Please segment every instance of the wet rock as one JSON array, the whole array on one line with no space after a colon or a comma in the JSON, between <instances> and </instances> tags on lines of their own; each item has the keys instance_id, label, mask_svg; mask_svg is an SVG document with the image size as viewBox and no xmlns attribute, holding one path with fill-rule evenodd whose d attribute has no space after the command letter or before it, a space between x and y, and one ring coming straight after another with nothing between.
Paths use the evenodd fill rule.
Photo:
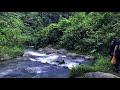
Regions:
<instances>
[{"instance_id":1,"label":"wet rock","mask_svg":"<svg viewBox=\"0 0 120 90\"><path fill-rule=\"evenodd\" d=\"M65 61L61 58L63 57L58 57L57 60L54 61L57 62L59 64L65 64Z\"/></svg>"},{"instance_id":2,"label":"wet rock","mask_svg":"<svg viewBox=\"0 0 120 90\"><path fill-rule=\"evenodd\" d=\"M49 54L56 53L56 51L47 51L46 54Z\"/></svg>"},{"instance_id":3,"label":"wet rock","mask_svg":"<svg viewBox=\"0 0 120 90\"><path fill-rule=\"evenodd\" d=\"M63 49L59 49L58 51L57 49L57 53L62 54L67 54L67 50Z\"/></svg>"},{"instance_id":4,"label":"wet rock","mask_svg":"<svg viewBox=\"0 0 120 90\"><path fill-rule=\"evenodd\" d=\"M15 59L17 60L21 60L23 58L19 56Z\"/></svg>"},{"instance_id":5,"label":"wet rock","mask_svg":"<svg viewBox=\"0 0 120 90\"><path fill-rule=\"evenodd\" d=\"M58 63L61 61L56 60L58 61L54 61Z\"/></svg>"},{"instance_id":6,"label":"wet rock","mask_svg":"<svg viewBox=\"0 0 120 90\"><path fill-rule=\"evenodd\" d=\"M60 63L58 64L65 64L65 61L63 60L58 62Z\"/></svg>"},{"instance_id":7,"label":"wet rock","mask_svg":"<svg viewBox=\"0 0 120 90\"><path fill-rule=\"evenodd\" d=\"M117 76L110 73L98 72L88 72L90 73L85 73L84 76L90 78L120 78L120 77Z\"/></svg>"},{"instance_id":8,"label":"wet rock","mask_svg":"<svg viewBox=\"0 0 120 90\"><path fill-rule=\"evenodd\" d=\"M23 57L33 57L35 56L29 53L25 53L24 52Z\"/></svg>"},{"instance_id":9,"label":"wet rock","mask_svg":"<svg viewBox=\"0 0 120 90\"><path fill-rule=\"evenodd\" d=\"M3 58L7 60L7 59L11 59L11 57L7 54L5 54Z\"/></svg>"},{"instance_id":10,"label":"wet rock","mask_svg":"<svg viewBox=\"0 0 120 90\"><path fill-rule=\"evenodd\" d=\"M80 56L78 54L74 53L67 53L67 56L70 56L75 57Z\"/></svg>"},{"instance_id":11,"label":"wet rock","mask_svg":"<svg viewBox=\"0 0 120 90\"><path fill-rule=\"evenodd\" d=\"M8 54L4 54L2 58L0 60L8 60L12 58L12 56L11 58Z\"/></svg>"},{"instance_id":12,"label":"wet rock","mask_svg":"<svg viewBox=\"0 0 120 90\"><path fill-rule=\"evenodd\" d=\"M69 56L73 58L74 59L77 57L83 58L87 60L94 60L96 58L94 56L86 55L81 55L74 53L67 53L67 56Z\"/></svg>"},{"instance_id":13,"label":"wet rock","mask_svg":"<svg viewBox=\"0 0 120 90\"><path fill-rule=\"evenodd\" d=\"M90 60L94 60L96 58L93 56L87 55L89 56L84 56L85 59Z\"/></svg>"},{"instance_id":14,"label":"wet rock","mask_svg":"<svg viewBox=\"0 0 120 90\"><path fill-rule=\"evenodd\" d=\"M38 50L39 52L43 52L45 50L43 48L39 48Z\"/></svg>"},{"instance_id":15,"label":"wet rock","mask_svg":"<svg viewBox=\"0 0 120 90\"><path fill-rule=\"evenodd\" d=\"M58 50L51 48L47 47L43 49L44 53L49 54L56 53L57 51Z\"/></svg>"}]
</instances>

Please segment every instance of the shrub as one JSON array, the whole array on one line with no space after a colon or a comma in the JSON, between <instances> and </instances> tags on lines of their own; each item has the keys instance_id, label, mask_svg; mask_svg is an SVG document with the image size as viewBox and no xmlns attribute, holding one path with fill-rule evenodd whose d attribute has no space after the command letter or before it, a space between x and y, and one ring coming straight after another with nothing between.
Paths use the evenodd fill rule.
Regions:
<instances>
[{"instance_id":1,"label":"shrub","mask_svg":"<svg viewBox=\"0 0 120 90\"><path fill-rule=\"evenodd\" d=\"M96 56L97 58L93 66L81 65L78 66L71 69L70 76L68 77L73 78L79 76L83 76L84 73L89 72L94 72L98 71L107 72L111 72L112 68L112 66L109 59L106 57L99 55L101 56ZM96 53L96 55L97 55L97 54Z\"/></svg>"}]
</instances>

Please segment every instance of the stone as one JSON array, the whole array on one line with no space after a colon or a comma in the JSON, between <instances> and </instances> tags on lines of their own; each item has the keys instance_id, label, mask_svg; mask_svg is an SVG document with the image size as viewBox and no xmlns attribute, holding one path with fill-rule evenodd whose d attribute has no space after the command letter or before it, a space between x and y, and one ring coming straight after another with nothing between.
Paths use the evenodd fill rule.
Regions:
<instances>
[{"instance_id":1,"label":"stone","mask_svg":"<svg viewBox=\"0 0 120 90\"><path fill-rule=\"evenodd\" d=\"M78 54L74 53L67 53L67 56L74 57L72 58L80 57Z\"/></svg>"},{"instance_id":2,"label":"stone","mask_svg":"<svg viewBox=\"0 0 120 90\"><path fill-rule=\"evenodd\" d=\"M43 52L43 48L39 48L38 50L39 52Z\"/></svg>"},{"instance_id":3,"label":"stone","mask_svg":"<svg viewBox=\"0 0 120 90\"><path fill-rule=\"evenodd\" d=\"M65 61L63 60L58 63L60 64L65 64Z\"/></svg>"},{"instance_id":4,"label":"stone","mask_svg":"<svg viewBox=\"0 0 120 90\"><path fill-rule=\"evenodd\" d=\"M27 52L26 52L22 55L25 57L26 56L30 56L31 54Z\"/></svg>"},{"instance_id":5,"label":"stone","mask_svg":"<svg viewBox=\"0 0 120 90\"><path fill-rule=\"evenodd\" d=\"M84 56L85 59L90 60L94 60L96 58L93 56L87 55L89 56Z\"/></svg>"},{"instance_id":6,"label":"stone","mask_svg":"<svg viewBox=\"0 0 120 90\"><path fill-rule=\"evenodd\" d=\"M59 49L58 51L57 49L57 53L62 54L67 54L67 50L63 49Z\"/></svg>"},{"instance_id":7,"label":"stone","mask_svg":"<svg viewBox=\"0 0 120 90\"><path fill-rule=\"evenodd\" d=\"M12 58L12 56L11 58L8 54L4 54L2 58L0 60L8 60Z\"/></svg>"},{"instance_id":8,"label":"stone","mask_svg":"<svg viewBox=\"0 0 120 90\"><path fill-rule=\"evenodd\" d=\"M120 78L120 77L117 76L110 73L98 72L88 72L90 73L85 73L84 76L90 78Z\"/></svg>"},{"instance_id":9,"label":"stone","mask_svg":"<svg viewBox=\"0 0 120 90\"><path fill-rule=\"evenodd\" d=\"M54 61L58 63L61 61L56 60L58 61Z\"/></svg>"},{"instance_id":10,"label":"stone","mask_svg":"<svg viewBox=\"0 0 120 90\"><path fill-rule=\"evenodd\" d=\"M5 58L0 58L1 61L5 60L3 59Z\"/></svg>"},{"instance_id":11,"label":"stone","mask_svg":"<svg viewBox=\"0 0 120 90\"><path fill-rule=\"evenodd\" d=\"M3 59L7 60L12 58L7 54L4 54Z\"/></svg>"},{"instance_id":12,"label":"stone","mask_svg":"<svg viewBox=\"0 0 120 90\"><path fill-rule=\"evenodd\" d=\"M56 51L47 51L46 54L49 54L56 53Z\"/></svg>"},{"instance_id":13,"label":"stone","mask_svg":"<svg viewBox=\"0 0 120 90\"><path fill-rule=\"evenodd\" d=\"M51 48L47 47L43 49L44 53L48 54L55 53L56 53L56 49Z\"/></svg>"}]
</instances>

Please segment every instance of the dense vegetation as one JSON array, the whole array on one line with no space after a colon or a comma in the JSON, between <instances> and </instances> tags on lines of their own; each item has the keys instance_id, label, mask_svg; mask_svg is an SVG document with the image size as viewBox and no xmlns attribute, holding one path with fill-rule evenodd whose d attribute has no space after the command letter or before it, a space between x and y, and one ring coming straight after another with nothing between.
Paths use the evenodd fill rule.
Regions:
<instances>
[{"instance_id":1,"label":"dense vegetation","mask_svg":"<svg viewBox=\"0 0 120 90\"><path fill-rule=\"evenodd\" d=\"M7 54L13 57L15 57L18 55L22 55L22 51L26 46L33 45L36 47L34 48L44 47L50 44L57 48L65 48L69 50L71 50L82 53L91 54L98 55L98 59L99 59L96 63L96 65L92 67L87 67L87 69L82 66L76 67L79 69L75 69L71 72L80 72L85 71L83 72L90 71L94 71L99 70L100 72L102 67L104 67L105 69L107 65L110 67L109 63L108 58L106 60L106 55L108 54L108 50L110 41L115 38L119 39L120 31L120 13L118 12L1 12L0 15L0 57L1 57L5 54ZM75 76L79 74L74 75L75 73L71 75ZM108 70L106 69L103 71ZM98 64L101 63L100 65Z\"/></svg>"},{"instance_id":2,"label":"dense vegetation","mask_svg":"<svg viewBox=\"0 0 120 90\"><path fill-rule=\"evenodd\" d=\"M37 33L43 29L43 28L47 26L51 23L55 23L59 22L59 20L62 16L66 18L68 18L68 16L74 14L71 12L66 13L64 12L1 12L0 15L0 57L1 57L5 54L7 54L13 57L17 56L22 54L22 51L25 46L32 45L36 45L37 41L39 37L39 33Z\"/></svg>"},{"instance_id":3,"label":"dense vegetation","mask_svg":"<svg viewBox=\"0 0 120 90\"><path fill-rule=\"evenodd\" d=\"M99 71L104 72L108 73L106 72L113 73L113 69L114 70L111 64L110 65L110 61L108 57L100 55L97 55L97 59L96 59L94 64L91 66L87 65L89 66L84 65L80 65L76 67L72 68L72 69L69 76L70 78L74 78L80 76L80 77L83 76L84 78L84 73L90 72L94 72Z\"/></svg>"},{"instance_id":4,"label":"dense vegetation","mask_svg":"<svg viewBox=\"0 0 120 90\"><path fill-rule=\"evenodd\" d=\"M69 19L63 18L56 24L53 23L46 27L42 30L40 32L39 40L40 46L45 46L49 44L51 44L66 48L66 49L71 50L71 49L76 50L92 53L94 52L98 52L107 53L108 51L109 42L114 38L119 38L120 30L119 32L119 28L120 22L119 24L120 17L120 13L112 13L106 12L108 13L100 12L89 12L91 13L82 12L78 13L78 12L73 15L75 16L71 16Z\"/></svg>"}]
</instances>

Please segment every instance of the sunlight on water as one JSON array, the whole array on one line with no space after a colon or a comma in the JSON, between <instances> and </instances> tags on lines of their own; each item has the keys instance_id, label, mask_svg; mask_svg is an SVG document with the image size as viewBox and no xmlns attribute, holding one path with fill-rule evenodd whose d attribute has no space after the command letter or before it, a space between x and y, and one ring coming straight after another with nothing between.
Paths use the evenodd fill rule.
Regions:
<instances>
[{"instance_id":1,"label":"sunlight on water","mask_svg":"<svg viewBox=\"0 0 120 90\"><path fill-rule=\"evenodd\" d=\"M37 53L37 52L28 51L27 53L27 50L24 54L24 55L28 55L37 56L46 56L46 54Z\"/></svg>"}]
</instances>

